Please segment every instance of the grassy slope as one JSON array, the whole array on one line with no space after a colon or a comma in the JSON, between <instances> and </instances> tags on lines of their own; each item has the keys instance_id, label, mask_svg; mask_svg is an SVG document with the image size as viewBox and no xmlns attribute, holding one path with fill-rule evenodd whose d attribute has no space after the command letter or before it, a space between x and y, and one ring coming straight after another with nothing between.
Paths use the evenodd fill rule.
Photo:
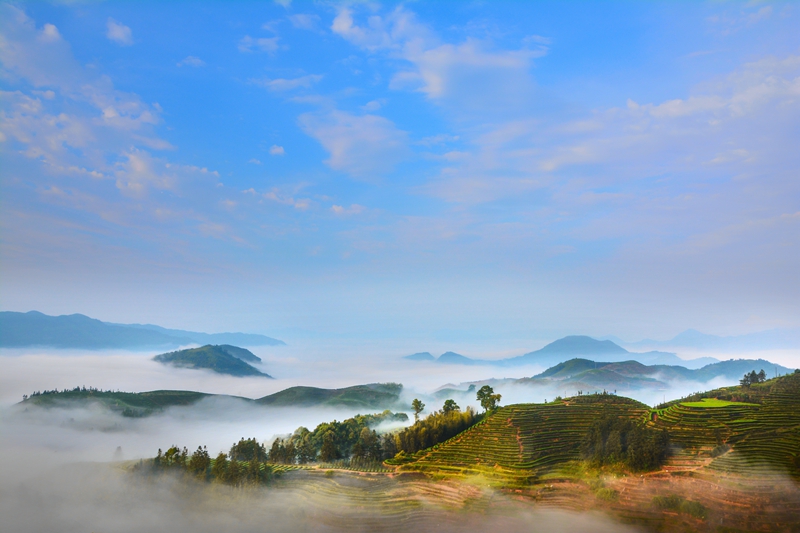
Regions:
<instances>
[{"instance_id":1,"label":"grassy slope","mask_svg":"<svg viewBox=\"0 0 800 533\"><path fill-rule=\"evenodd\" d=\"M669 429L675 444L698 456L709 454L721 444L732 447L732 451L717 458L710 464L712 469L729 472L742 472L754 467L776 469L800 477L800 374L795 373L748 387L734 386L707 392L684 401L673 402L666 408L655 411L648 421L653 427ZM709 399L723 400L710 402L715 408L705 406ZM698 400L707 400L698 405Z\"/></svg>"},{"instance_id":2,"label":"grassy slope","mask_svg":"<svg viewBox=\"0 0 800 533\"><path fill-rule=\"evenodd\" d=\"M339 389L325 389L310 387L292 387L271 395L255 400L257 404L279 406L339 405L362 407L383 407L395 405L398 401L402 386L398 384L371 384L369 385L361 385Z\"/></svg>"},{"instance_id":3,"label":"grassy slope","mask_svg":"<svg viewBox=\"0 0 800 533\"><path fill-rule=\"evenodd\" d=\"M263 373L240 359L231 355L221 346L207 345L202 347L171 352L155 356L153 360L166 364L170 364L174 366L198 369L209 369L218 373L240 377L245 376L261 376L271 378L268 374Z\"/></svg>"},{"instance_id":4,"label":"grassy slope","mask_svg":"<svg viewBox=\"0 0 800 533\"><path fill-rule=\"evenodd\" d=\"M592 395L573 398L563 402L544 404L521 404L502 407L483 421L446 442L417 454L414 461L401 466L401 470L432 471L438 470L462 474L501 472L511 477L520 476L527 477L545 472L562 463L579 458L578 449L582 437L597 418L609 414L635 418L643 417L648 409L645 405L631 399L609 395Z\"/></svg>"}]
</instances>

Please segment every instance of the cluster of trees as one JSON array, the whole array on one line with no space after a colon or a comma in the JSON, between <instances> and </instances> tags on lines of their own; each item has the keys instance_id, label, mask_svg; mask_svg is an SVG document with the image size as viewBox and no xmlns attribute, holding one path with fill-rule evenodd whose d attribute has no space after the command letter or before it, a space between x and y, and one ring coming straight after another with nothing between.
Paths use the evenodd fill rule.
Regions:
<instances>
[{"instance_id":1,"label":"cluster of trees","mask_svg":"<svg viewBox=\"0 0 800 533\"><path fill-rule=\"evenodd\" d=\"M740 381L740 386L748 387L753 384L762 383L766 380L766 372L762 369L757 374L754 370L745 374Z\"/></svg>"},{"instance_id":2,"label":"cluster of trees","mask_svg":"<svg viewBox=\"0 0 800 533\"><path fill-rule=\"evenodd\" d=\"M255 439L241 440L238 444L234 444L230 454L220 453L213 461L205 447L199 447L190 457L186 448L170 447L165 453L159 448L158 455L153 459L152 468L158 472L173 472L178 474L191 476L197 479L206 481L213 480L231 485L254 484L263 483L272 477L272 470L264 461L259 459L259 447L265 458L263 446L259 445Z\"/></svg>"},{"instance_id":3,"label":"cluster of trees","mask_svg":"<svg viewBox=\"0 0 800 533\"><path fill-rule=\"evenodd\" d=\"M384 447L391 447L393 451L410 454L448 440L481 420L482 416L477 414L473 408L469 407L462 411L454 400L447 399L441 410L433 412L423 419L418 420L415 424L394 434L384 436Z\"/></svg>"},{"instance_id":4,"label":"cluster of trees","mask_svg":"<svg viewBox=\"0 0 800 533\"><path fill-rule=\"evenodd\" d=\"M667 430L657 431L646 427L629 419L613 416L607 416L596 421L585 434L580 447L582 457L597 466L616 464L622 464L635 471L644 471L659 468L670 454L670 439Z\"/></svg>"},{"instance_id":5,"label":"cluster of trees","mask_svg":"<svg viewBox=\"0 0 800 533\"><path fill-rule=\"evenodd\" d=\"M96 388L83 386L81 387L76 387L72 389L64 389L60 391L56 388L51 390L35 391L28 395L23 395L23 401L28 399L30 397L45 395L57 394L71 392L88 392L92 393L97 392L106 392L110 393L115 392L111 390L105 391Z\"/></svg>"},{"instance_id":6,"label":"cluster of trees","mask_svg":"<svg viewBox=\"0 0 800 533\"><path fill-rule=\"evenodd\" d=\"M377 462L394 456L397 452L389 435L379 436L374 427L386 422L407 422L408 416L403 413L393 413L387 410L380 414L368 415L359 415L341 422L335 421L319 424L313 431L301 426L290 436L283 439L275 439L269 453L269 461L278 464L303 464L315 461L328 462L351 458L363 462Z\"/></svg>"}]
</instances>

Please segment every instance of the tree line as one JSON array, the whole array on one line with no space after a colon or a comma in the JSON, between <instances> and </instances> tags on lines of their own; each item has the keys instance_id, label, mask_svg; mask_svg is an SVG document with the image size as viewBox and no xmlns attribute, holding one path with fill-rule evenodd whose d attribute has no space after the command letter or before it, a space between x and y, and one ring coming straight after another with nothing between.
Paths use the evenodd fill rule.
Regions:
<instances>
[{"instance_id":1,"label":"tree line","mask_svg":"<svg viewBox=\"0 0 800 533\"><path fill-rule=\"evenodd\" d=\"M274 439L269 450L255 438L243 439L232 445L228 453L221 452L213 460L205 447L198 447L190 456L187 449L173 445L164 452L160 449L149 464L150 470L157 472L175 472L206 480L214 480L233 485L264 482L280 471L275 465L300 465L314 462L331 463L344 460L352 465L373 465L395 457L400 453L410 454L445 441L475 424L483 418L471 406L462 411L453 399L447 399L440 410L431 413L421 420L418 415L426 406L417 398L411 405L415 412L415 424L400 430L379 435L375 427L383 423L406 422L409 417L403 413L394 413L388 410L377 414L357 415L346 420L321 423L313 431L301 426L288 437ZM476 395L486 412L496 409L502 396L485 385ZM139 469L147 466L141 462Z\"/></svg>"}]
</instances>

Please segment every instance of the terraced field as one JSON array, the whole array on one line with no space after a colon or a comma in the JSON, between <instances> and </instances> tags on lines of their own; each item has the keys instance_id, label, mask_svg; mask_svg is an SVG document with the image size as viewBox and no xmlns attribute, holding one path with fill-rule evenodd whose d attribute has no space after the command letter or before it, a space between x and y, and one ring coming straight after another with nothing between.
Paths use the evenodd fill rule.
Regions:
<instances>
[{"instance_id":1,"label":"terraced field","mask_svg":"<svg viewBox=\"0 0 800 533\"><path fill-rule=\"evenodd\" d=\"M634 418L644 417L648 408L637 401L612 395L587 395L547 404L520 404L503 407L481 422L450 440L417 454L413 461L401 466L400 471L437 472L441 474L481 474L489 477L510 478L519 483L531 482L538 476L562 463L579 458L579 447L581 440L594 421L606 415L613 415Z\"/></svg>"},{"instance_id":2,"label":"terraced field","mask_svg":"<svg viewBox=\"0 0 800 533\"><path fill-rule=\"evenodd\" d=\"M774 470L800 478L800 374L792 374L767 383L769 391L758 397L762 403L716 401L688 402L679 403L662 410L652 412L648 423L655 428L667 428L675 445L681 448L684 456L693 456L699 459L729 450L710 462L709 468L722 473L747 473Z\"/></svg>"}]
</instances>

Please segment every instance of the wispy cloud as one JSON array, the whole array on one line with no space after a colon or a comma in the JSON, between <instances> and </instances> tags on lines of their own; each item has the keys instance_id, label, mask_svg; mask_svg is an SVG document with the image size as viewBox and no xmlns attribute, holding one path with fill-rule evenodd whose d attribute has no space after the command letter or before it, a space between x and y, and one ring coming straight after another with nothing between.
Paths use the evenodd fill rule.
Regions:
<instances>
[{"instance_id":1,"label":"wispy cloud","mask_svg":"<svg viewBox=\"0 0 800 533\"><path fill-rule=\"evenodd\" d=\"M245 53L260 52L264 52L273 53L279 49L279 37L263 38L254 38L246 34L238 43L238 50Z\"/></svg>"},{"instance_id":2,"label":"wispy cloud","mask_svg":"<svg viewBox=\"0 0 800 533\"><path fill-rule=\"evenodd\" d=\"M111 18L109 18L107 22L107 31L106 35L108 39L122 46L129 46L134 43L131 28L118 22Z\"/></svg>"},{"instance_id":3,"label":"wispy cloud","mask_svg":"<svg viewBox=\"0 0 800 533\"><path fill-rule=\"evenodd\" d=\"M294 78L282 78L272 79L268 78L252 79L251 82L276 92L293 90L299 88L309 88L320 81L323 76L321 75L307 75Z\"/></svg>"},{"instance_id":4,"label":"wispy cloud","mask_svg":"<svg viewBox=\"0 0 800 533\"><path fill-rule=\"evenodd\" d=\"M177 63L178 67L186 66L197 67L202 67L206 65L205 61L195 56L188 56Z\"/></svg>"},{"instance_id":5,"label":"wispy cloud","mask_svg":"<svg viewBox=\"0 0 800 533\"><path fill-rule=\"evenodd\" d=\"M324 162L332 168L349 174L355 177L369 179L378 177L388 172L407 155L408 149L407 133L398 129L389 119L375 115L354 115L343 111L335 110L315 113L305 113L299 117L300 126L309 135L313 137L329 152L330 157Z\"/></svg>"}]
</instances>

